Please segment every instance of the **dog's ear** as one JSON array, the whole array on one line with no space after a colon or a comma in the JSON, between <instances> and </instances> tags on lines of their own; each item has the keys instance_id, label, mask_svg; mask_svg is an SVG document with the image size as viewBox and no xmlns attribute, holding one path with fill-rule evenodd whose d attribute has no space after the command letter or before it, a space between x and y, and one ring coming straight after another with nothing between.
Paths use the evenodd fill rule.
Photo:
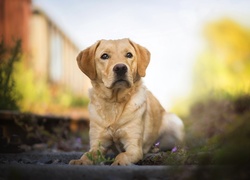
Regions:
<instances>
[{"instance_id":1,"label":"dog's ear","mask_svg":"<svg viewBox=\"0 0 250 180\"><path fill-rule=\"evenodd\" d=\"M80 52L77 57L77 61L78 65L82 72L88 76L91 80L94 80L96 77L95 57L95 52L100 43L100 40L93 45Z\"/></svg>"},{"instance_id":2,"label":"dog's ear","mask_svg":"<svg viewBox=\"0 0 250 180\"><path fill-rule=\"evenodd\" d=\"M144 77L146 74L146 69L150 61L150 53L147 49L143 47L138 44L135 43L130 40L129 41L134 48L136 52L137 56L137 70L140 77Z\"/></svg>"}]
</instances>

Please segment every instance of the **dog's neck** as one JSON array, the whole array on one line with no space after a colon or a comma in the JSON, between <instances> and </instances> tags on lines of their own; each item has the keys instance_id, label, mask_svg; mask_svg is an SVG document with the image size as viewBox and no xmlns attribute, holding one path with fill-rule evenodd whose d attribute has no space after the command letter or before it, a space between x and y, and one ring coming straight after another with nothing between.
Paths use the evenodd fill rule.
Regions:
<instances>
[{"instance_id":1,"label":"dog's neck","mask_svg":"<svg viewBox=\"0 0 250 180\"><path fill-rule=\"evenodd\" d=\"M133 83L135 84L129 88L114 88L108 89L110 88L105 87L103 83L99 83L92 81L92 85L93 87L91 91L91 92L92 95L89 96L94 96L104 100L107 102L114 103L125 103L130 99L132 94L134 94L134 92L138 91L138 89L141 85L142 84L142 80L141 79Z\"/></svg>"}]
</instances>

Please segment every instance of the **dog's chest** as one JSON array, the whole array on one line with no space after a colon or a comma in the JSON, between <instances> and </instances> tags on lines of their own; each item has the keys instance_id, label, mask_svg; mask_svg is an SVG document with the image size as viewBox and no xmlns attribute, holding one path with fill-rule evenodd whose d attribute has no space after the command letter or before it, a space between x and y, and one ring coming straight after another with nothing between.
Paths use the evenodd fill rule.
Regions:
<instances>
[{"instance_id":1,"label":"dog's chest","mask_svg":"<svg viewBox=\"0 0 250 180\"><path fill-rule=\"evenodd\" d=\"M91 107L89 108L90 112L90 116L92 116L91 120L96 121L96 123L103 127L103 128L107 128L111 126L112 125L114 129L118 128L123 125L127 124L127 122L141 117L144 111L146 104L145 98L141 99L135 98L135 100L132 100L124 102L119 103L117 102L107 102L103 100L97 99L91 103Z\"/></svg>"},{"instance_id":2,"label":"dog's chest","mask_svg":"<svg viewBox=\"0 0 250 180\"><path fill-rule=\"evenodd\" d=\"M119 103L102 103L102 107L101 105L100 108L97 108L97 112L99 116L100 116L104 124L106 121L108 127L115 122L117 122L122 116L124 112L124 104Z\"/></svg>"},{"instance_id":3,"label":"dog's chest","mask_svg":"<svg viewBox=\"0 0 250 180\"><path fill-rule=\"evenodd\" d=\"M112 140L115 146L120 153L122 149L122 148L120 140L121 140L121 138L125 137L126 133L123 129L127 126L125 124L128 119L126 117L125 119L126 115L125 105L123 104L111 103L113 104L105 103L101 108L97 109L96 110L98 115L101 122L100 123L103 129L102 133L103 133L104 137L105 135L108 139Z\"/></svg>"}]
</instances>

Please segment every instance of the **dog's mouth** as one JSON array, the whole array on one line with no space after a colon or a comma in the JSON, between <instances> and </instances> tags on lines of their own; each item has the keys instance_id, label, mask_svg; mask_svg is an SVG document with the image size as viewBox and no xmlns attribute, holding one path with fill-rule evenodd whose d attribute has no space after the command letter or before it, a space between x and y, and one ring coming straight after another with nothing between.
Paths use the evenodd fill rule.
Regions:
<instances>
[{"instance_id":1,"label":"dog's mouth","mask_svg":"<svg viewBox=\"0 0 250 180\"><path fill-rule=\"evenodd\" d=\"M119 88L129 88L131 86L129 81L127 79L121 78L120 79L116 79L112 84L112 87Z\"/></svg>"},{"instance_id":2,"label":"dog's mouth","mask_svg":"<svg viewBox=\"0 0 250 180\"><path fill-rule=\"evenodd\" d=\"M119 79L114 82L115 83L129 82L127 80L123 79Z\"/></svg>"}]
</instances>

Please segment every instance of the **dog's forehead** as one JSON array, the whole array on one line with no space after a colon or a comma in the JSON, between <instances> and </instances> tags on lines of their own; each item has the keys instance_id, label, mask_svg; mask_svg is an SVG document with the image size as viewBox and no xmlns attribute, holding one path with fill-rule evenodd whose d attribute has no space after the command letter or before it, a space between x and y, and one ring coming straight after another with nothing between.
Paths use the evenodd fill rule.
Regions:
<instances>
[{"instance_id":1,"label":"dog's forehead","mask_svg":"<svg viewBox=\"0 0 250 180\"><path fill-rule=\"evenodd\" d=\"M122 50L126 50L133 49L133 47L129 41L128 39L120 39L118 40L101 40L99 46L98 45L98 50L105 51L111 51Z\"/></svg>"}]
</instances>

